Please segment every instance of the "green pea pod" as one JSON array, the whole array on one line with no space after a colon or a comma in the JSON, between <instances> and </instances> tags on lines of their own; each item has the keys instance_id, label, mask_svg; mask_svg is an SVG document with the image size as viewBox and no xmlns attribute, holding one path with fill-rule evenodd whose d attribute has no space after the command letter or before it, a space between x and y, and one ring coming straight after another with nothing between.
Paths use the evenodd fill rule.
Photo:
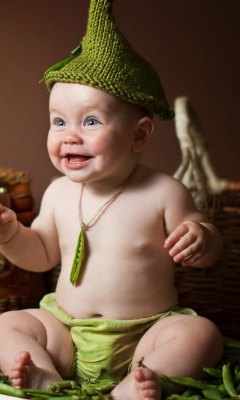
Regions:
<instances>
[{"instance_id":1,"label":"green pea pod","mask_svg":"<svg viewBox=\"0 0 240 400\"><path fill-rule=\"evenodd\" d=\"M104 394L110 393L116 386L117 384L116 382L112 382L107 380L103 380L93 386L96 391L99 391Z\"/></svg>"},{"instance_id":2,"label":"green pea pod","mask_svg":"<svg viewBox=\"0 0 240 400\"><path fill-rule=\"evenodd\" d=\"M189 377L168 377L167 379L171 382L176 383L183 386L190 387L194 387L200 389L208 389L208 385L207 385L200 381L194 380L193 378Z\"/></svg>"},{"instance_id":3,"label":"green pea pod","mask_svg":"<svg viewBox=\"0 0 240 400\"><path fill-rule=\"evenodd\" d=\"M218 390L214 388L208 388L210 389L206 389L202 390L202 392L203 396L207 399L214 400L222 400L222 396L219 390Z\"/></svg>"},{"instance_id":4,"label":"green pea pod","mask_svg":"<svg viewBox=\"0 0 240 400\"><path fill-rule=\"evenodd\" d=\"M59 400L82 400L82 399L84 400L84 397L77 396L73 395L74 396L63 396L49 397L48 400L54 400L52 399ZM32 398L31 400L33 400Z\"/></svg>"},{"instance_id":5,"label":"green pea pod","mask_svg":"<svg viewBox=\"0 0 240 400\"><path fill-rule=\"evenodd\" d=\"M84 253L84 226L82 226L78 239L77 246L76 245L75 255L72 266L70 274L70 282L74 285L76 282L79 276L80 271Z\"/></svg>"},{"instance_id":6,"label":"green pea pod","mask_svg":"<svg viewBox=\"0 0 240 400\"><path fill-rule=\"evenodd\" d=\"M24 391L25 396L32 398L47 399L50 397L56 397L56 393L52 392L48 390L39 389L29 388L24 389L26 388L22 389L23 393Z\"/></svg>"},{"instance_id":7,"label":"green pea pod","mask_svg":"<svg viewBox=\"0 0 240 400\"><path fill-rule=\"evenodd\" d=\"M222 377L221 379L217 378L213 378L209 377L211 378L207 378L203 380L201 380L201 382L208 385L208 386L215 387L217 388L222 382Z\"/></svg>"},{"instance_id":8,"label":"green pea pod","mask_svg":"<svg viewBox=\"0 0 240 400\"><path fill-rule=\"evenodd\" d=\"M234 375L237 375L240 371L240 365L239 364L235 366L233 371Z\"/></svg>"},{"instance_id":9,"label":"green pea pod","mask_svg":"<svg viewBox=\"0 0 240 400\"><path fill-rule=\"evenodd\" d=\"M107 394L111 392L117 385L119 383L108 379L104 379L106 380L101 380L93 382L90 381L89 383L87 380L86 384L82 384L81 387L83 393L86 393L90 395L98 395Z\"/></svg>"},{"instance_id":10,"label":"green pea pod","mask_svg":"<svg viewBox=\"0 0 240 400\"><path fill-rule=\"evenodd\" d=\"M79 395L81 391L78 389L64 389L62 392L63 395L66 396L64 395L70 396L75 395Z\"/></svg>"},{"instance_id":11,"label":"green pea pod","mask_svg":"<svg viewBox=\"0 0 240 400\"><path fill-rule=\"evenodd\" d=\"M203 369L204 371L205 372L212 377L218 378L222 378L222 374L221 370L213 368L205 368Z\"/></svg>"},{"instance_id":12,"label":"green pea pod","mask_svg":"<svg viewBox=\"0 0 240 400\"><path fill-rule=\"evenodd\" d=\"M227 393L226 390L225 386L222 382L218 387L218 391L219 390L221 394L226 394Z\"/></svg>"},{"instance_id":13,"label":"green pea pod","mask_svg":"<svg viewBox=\"0 0 240 400\"><path fill-rule=\"evenodd\" d=\"M56 382L52 384L48 385L47 389L50 391L55 392L59 392L65 389L80 389L79 385L74 381L70 380L64 380L62 381ZM50 394L51 396L51 393Z\"/></svg>"},{"instance_id":14,"label":"green pea pod","mask_svg":"<svg viewBox=\"0 0 240 400\"><path fill-rule=\"evenodd\" d=\"M240 349L240 342L225 341L224 346L226 347L224 348L231 349Z\"/></svg>"},{"instance_id":15,"label":"green pea pod","mask_svg":"<svg viewBox=\"0 0 240 400\"><path fill-rule=\"evenodd\" d=\"M239 383L240 381L240 371L236 373L233 378L235 380L233 381Z\"/></svg>"},{"instance_id":16,"label":"green pea pod","mask_svg":"<svg viewBox=\"0 0 240 400\"><path fill-rule=\"evenodd\" d=\"M198 390L199 389L194 388L190 387L192 388L189 388L183 392L181 396L183 396L188 397L188 398L193 396L193 395L197 394Z\"/></svg>"},{"instance_id":17,"label":"green pea pod","mask_svg":"<svg viewBox=\"0 0 240 400\"><path fill-rule=\"evenodd\" d=\"M39 397L31 397L31 400L39 400Z\"/></svg>"},{"instance_id":18,"label":"green pea pod","mask_svg":"<svg viewBox=\"0 0 240 400\"><path fill-rule=\"evenodd\" d=\"M81 390L83 394L93 395L96 394L95 388L87 384L82 384Z\"/></svg>"},{"instance_id":19,"label":"green pea pod","mask_svg":"<svg viewBox=\"0 0 240 400\"><path fill-rule=\"evenodd\" d=\"M19 389L17 389L9 385L4 383L0 383L0 394L8 395L13 397L24 398L25 396L25 395L23 391Z\"/></svg>"},{"instance_id":20,"label":"green pea pod","mask_svg":"<svg viewBox=\"0 0 240 400\"><path fill-rule=\"evenodd\" d=\"M46 400L50 399L50 396L47 394L36 393L36 391L34 394L34 392L30 395L30 394L28 391L26 397L28 398L30 397L31 399L34 398L38 398L40 400ZM51 396L51 398L56 398L52 396ZM55 395L56 397L56 394Z\"/></svg>"},{"instance_id":21,"label":"green pea pod","mask_svg":"<svg viewBox=\"0 0 240 400\"><path fill-rule=\"evenodd\" d=\"M162 390L165 395L170 396L173 394L173 393L170 387L169 387L167 383L168 379L166 375L161 374L161 375L158 376Z\"/></svg>"},{"instance_id":22,"label":"green pea pod","mask_svg":"<svg viewBox=\"0 0 240 400\"><path fill-rule=\"evenodd\" d=\"M225 386L227 392L231 398L240 399L240 397L237 392L234 385L232 375L231 370L228 364L224 364L222 368L222 374L223 382Z\"/></svg>"}]
</instances>

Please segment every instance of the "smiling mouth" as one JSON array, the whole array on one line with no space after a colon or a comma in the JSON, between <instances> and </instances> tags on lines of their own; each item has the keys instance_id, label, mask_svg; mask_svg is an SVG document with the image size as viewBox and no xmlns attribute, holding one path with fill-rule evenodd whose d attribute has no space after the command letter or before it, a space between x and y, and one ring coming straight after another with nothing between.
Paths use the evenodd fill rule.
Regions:
<instances>
[{"instance_id":1,"label":"smiling mouth","mask_svg":"<svg viewBox=\"0 0 240 400\"><path fill-rule=\"evenodd\" d=\"M76 164L85 162L91 159L92 158L91 156L77 155L71 154L67 154L65 158L67 159L68 163Z\"/></svg>"}]
</instances>

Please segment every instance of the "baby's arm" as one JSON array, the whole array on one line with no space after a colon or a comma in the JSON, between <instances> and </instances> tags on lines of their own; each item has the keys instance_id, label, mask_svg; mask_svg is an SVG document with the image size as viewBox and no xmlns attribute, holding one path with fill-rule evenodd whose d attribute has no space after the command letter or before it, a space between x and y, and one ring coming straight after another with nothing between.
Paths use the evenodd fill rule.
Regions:
<instances>
[{"instance_id":1,"label":"baby's arm","mask_svg":"<svg viewBox=\"0 0 240 400\"><path fill-rule=\"evenodd\" d=\"M17 219L16 214L11 210L1 205L0 206L0 252L11 262L15 265L27 270L42 272L51 268L59 262L60 255L59 254L57 234L51 211L51 203L48 207L48 200L52 197L46 194L42 204L41 211L39 215L33 223L31 228L23 226Z\"/></svg>"},{"instance_id":2,"label":"baby's arm","mask_svg":"<svg viewBox=\"0 0 240 400\"><path fill-rule=\"evenodd\" d=\"M220 256L222 248L222 242L220 234L216 227L209 223L207 218L200 212L196 208L190 192L184 187L178 183L177 184L175 189L179 192L172 197L170 202L167 207L165 214L165 222L166 232L168 236L165 242L164 247L169 250L170 255L176 263L180 263L184 266L206 267L213 264Z\"/></svg>"}]
</instances>

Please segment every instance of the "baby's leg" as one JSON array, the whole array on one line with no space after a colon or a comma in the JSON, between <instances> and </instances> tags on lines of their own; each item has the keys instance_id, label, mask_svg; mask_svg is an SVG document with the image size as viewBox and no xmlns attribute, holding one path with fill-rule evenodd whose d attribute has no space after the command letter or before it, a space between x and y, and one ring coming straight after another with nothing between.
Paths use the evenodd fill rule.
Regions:
<instances>
[{"instance_id":1,"label":"baby's leg","mask_svg":"<svg viewBox=\"0 0 240 400\"><path fill-rule=\"evenodd\" d=\"M59 320L48 311L36 309L37 310L13 311L4 313L0 317L0 369L4 374L8 375L15 387L41 388L45 389L49 383L59 381L66 377L70 370L72 364L73 354L73 346L71 337L68 328L62 324Z\"/></svg>"},{"instance_id":2,"label":"baby's leg","mask_svg":"<svg viewBox=\"0 0 240 400\"><path fill-rule=\"evenodd\" d=\"M113 394L114 399L119 400L127 400L129 397L132 400L157 400L161 399L161 392L157 377L160 373L169 376L187 376L199 379L204 376L203 371L203 367L214 367L219 361L222 355L223 347L223 342L221 334L215 325L210 321L202 317L182 315L173 315L158 322L151 328L147 332L143 337L137 346L133 361L131 373L114 389ZM142 369L141 376L138 366L138 362L144 356L144 364L147 368Z\"/></svg>"}]
</instances>

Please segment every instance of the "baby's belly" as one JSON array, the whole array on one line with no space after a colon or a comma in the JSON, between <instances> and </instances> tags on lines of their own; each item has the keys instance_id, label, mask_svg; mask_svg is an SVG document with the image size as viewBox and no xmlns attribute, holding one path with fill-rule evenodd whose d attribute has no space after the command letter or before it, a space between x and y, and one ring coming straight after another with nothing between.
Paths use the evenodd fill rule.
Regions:
<instances>
[{"instance_id":1,"label":"baby's belly","mask_svg":"<svg viewBox=\"0 0 240 400\"><path fill-rule=\"evenodd\" d=\"M130 265L122 267L112 268L102 268L99 264L99 269L91 270L87 273L83 274L82 279L74 286L70 283L68 274L63 271L60 276L56 291L56 299L61 308L71 316L75 318L82 318L101 317L113 319L132 319L144 317L152 315L168 310L177 303L177 293L174 284L174 268L173 264L156 269L152 266L148 268L134 268Z\"/></svg>"}]
</instances>

